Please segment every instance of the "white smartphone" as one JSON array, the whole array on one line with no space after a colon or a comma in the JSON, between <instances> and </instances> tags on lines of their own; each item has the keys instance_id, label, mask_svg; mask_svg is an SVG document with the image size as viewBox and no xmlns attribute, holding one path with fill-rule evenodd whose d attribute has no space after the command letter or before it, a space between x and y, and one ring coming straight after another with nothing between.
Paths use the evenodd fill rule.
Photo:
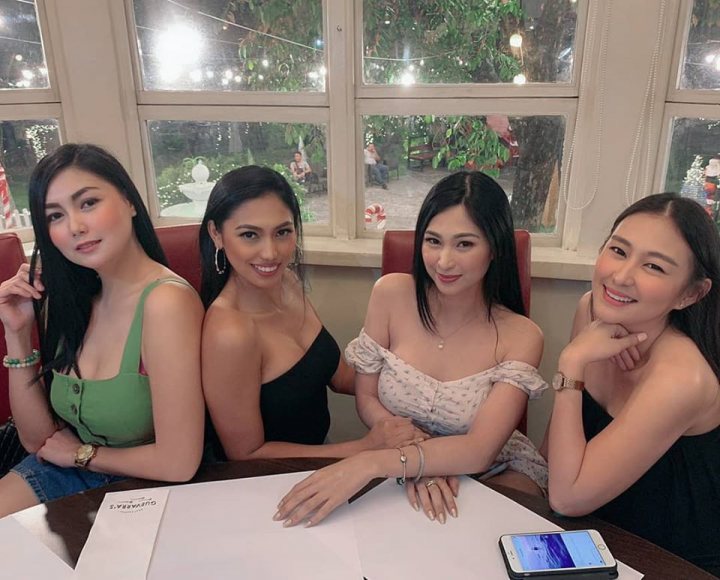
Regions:
<instances>
[{"instance_id":1,"label":"white smartphone","mask_svg":"<svg viewBox=\"0 0 720 580\"><path fill-rule=\"evenodd\" d=\"M595 530L553 532L524 534L512 534L500 536L499 543L510 579L550 577L554 575L568 575L577 574L589 578L617 578L617 564L599 532Z\"/></svg>"}]
</instances>

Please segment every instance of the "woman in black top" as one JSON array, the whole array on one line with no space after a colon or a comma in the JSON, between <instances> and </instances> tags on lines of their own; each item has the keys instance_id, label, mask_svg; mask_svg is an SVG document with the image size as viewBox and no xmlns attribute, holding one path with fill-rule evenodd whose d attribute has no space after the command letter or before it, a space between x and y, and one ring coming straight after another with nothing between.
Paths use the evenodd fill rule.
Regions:
<instances>
[{"instance_id":1,"label":"woman in black top","mask_svg":"<svg viewBox=\"0 0 720 580\"><path fill-rule=\"evenodd\" d=\"M596 262L591 291L581 299L575 318L572 341L562 352L553 386L557 389L548 440L549 462L549 494L551 506L562 515L577 516L592 512L675 553L716 574L720 573L720 262L720 239L714 224L698 203L669 194L658 194L636 202L619 216Z\"/></svg>"},{"instance_id":2,"label":"woman in black top","mask_svg":"<svg viewBox=\"0 0 720 580\"><path fill-rule=\"evenodd\" d=\"M326 387L349 394L354 393L354 373L345 363L333 338L325 329L305 294L299 270L301 259L301 220L298 202L290 185L280 174L268 168L249 166L228 172L218 181L212 190L200 231L202 270L201 296L207 309L203 331L202 360L203 387L210 416L226 458L233 459L304 456L346 457L364 449L392 447L421 435L408 419L392 417L359 440L323 445L330 425Z\"/></svg>"}]
</instances>

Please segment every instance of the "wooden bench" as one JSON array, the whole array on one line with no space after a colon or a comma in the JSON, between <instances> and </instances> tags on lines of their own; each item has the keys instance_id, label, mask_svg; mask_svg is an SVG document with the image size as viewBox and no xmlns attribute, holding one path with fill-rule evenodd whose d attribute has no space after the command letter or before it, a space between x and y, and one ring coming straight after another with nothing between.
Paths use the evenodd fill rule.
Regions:
<instances>
[{"instance_id":1,"label":"wooden bench","mask_svg":"<svg viewBox=\"0 0 720 580\"><path fill-rule=\"evenodd\" d=\"M413 169L422 171L426 161L430 165L432 165L432 159L436 156L437 151L429 141L425 140L421 143L413 144L413 139L411 138L408 143L408 169ZM417 162L419 163L413 166L413 162Z\"/></svg>"}]
</instances>

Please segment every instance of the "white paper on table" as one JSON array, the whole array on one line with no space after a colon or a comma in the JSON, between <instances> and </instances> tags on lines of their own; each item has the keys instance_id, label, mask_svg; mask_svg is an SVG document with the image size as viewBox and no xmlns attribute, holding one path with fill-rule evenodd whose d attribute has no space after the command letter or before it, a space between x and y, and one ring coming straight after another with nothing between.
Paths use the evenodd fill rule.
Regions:
<instances>
[{"instance_id":1,"label":"white paper on table","mask_svg":"<svg viewBox=\"0 0 720 580\"><path fill-rule=\"evenodd\" d=\"M107 493L100 507L85 545L78 560L75 570L74 580L145 580L155 544L159 526L166 506L169 492L168 487L121 492Z\"/></svg>"},{"instance_id":2,"label":"white paper on table","mask_svg":"<svg viewBox=\"0 0 720 580\"><path fill-rule=\"evenodd\" d=\"M389 479L353 503L352 509L363 572L369 580L395 580L399 578L418 580L445 578L476 580L507 580L508 576L498 545L499 537L504 534L562 530L557 526L499 493L467 477L463 477L457 502L459 515L457 519L450 517L444 525L429 520L422 511L416 512L410 507L404 488ZM639 580L643 575L624 564L618 562L619 580Z\"/></svg>"},{"instance_id":3,"label":"white paper on table","mask_svg":"<svg viewBox=\"0 0 720 580\"><path fill-rule=\"evenodd\" d=\"M26 580L45 580L49 578L56 580L70 580L73 570L11 516L0 519L0 567L2 578L16 578Z\"/></svg>"},{"instance_id":4,"label":"white paper on table","mask_svg":"<svg viewBox=\"0 0 720 580\"><path fill-rule=\"evenodd\" d=\"M147 580L216 580L244 578L310 580L359 580L362 576L352 518L347 505L338 509L319 526L283 528L282 522L272 521L278 503L293 485L308 476L306 472L178 486L172 488L160 529Z\"/></svg>"}]
</instances>

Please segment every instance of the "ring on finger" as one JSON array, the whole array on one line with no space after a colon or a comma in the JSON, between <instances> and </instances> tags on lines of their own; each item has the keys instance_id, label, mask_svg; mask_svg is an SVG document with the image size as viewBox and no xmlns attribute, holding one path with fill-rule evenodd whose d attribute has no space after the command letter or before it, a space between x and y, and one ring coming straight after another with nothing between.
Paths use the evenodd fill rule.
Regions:
<instances>
[{"instance_id":1,"label":"ring on finger","mask_svg":"<svg viewBox=\"0 0 720 580\"><path fill-rule=\"evenodd\" d=\"M429 489L431 486L436 485L438 484L436 482L433 478L425 483L425 487Z\"/></svg>"}]
</instances>

